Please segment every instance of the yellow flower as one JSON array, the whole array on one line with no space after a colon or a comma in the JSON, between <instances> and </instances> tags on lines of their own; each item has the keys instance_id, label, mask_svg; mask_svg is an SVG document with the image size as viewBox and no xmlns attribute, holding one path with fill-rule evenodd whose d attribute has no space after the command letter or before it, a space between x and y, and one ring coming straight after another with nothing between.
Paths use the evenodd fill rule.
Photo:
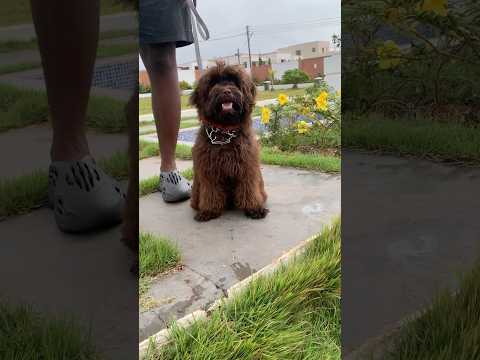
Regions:
<instances>
[{"instance_id":1,"label":"yellow flower","mask_svg":"<svg viewBox=\"0 0 480 360\"><path fill-rule=\"evenodd\" d=\"M336 95L337 97L341 97L341 90L337 90L339 91L336 91Z\"/></svg>"},{"instance_id":2,"label":"yellow flower","mask_svg":"<svg viewBox=\"0 0 480 360\"><path fill-rule=\"evenodd\" d=\"M300 112L304 115L308 115L310 112L309 108L307 107L302 107Z\"/></svg>"},{"instance_id":3,"label":"yellow flower","mask_svg":"<svg viewBox=\"0 0 480 360\"><path fill-rule=\"evenodd\" d=\"M432 12L440 16L446 16L447 14L447 0L424 0L422 5L421 10L427 12Z\"/></svg>"},{"instance_id":4,"label":"yellow flower","mask_svg":"<svg viewBox=\"0 0 480 360\"><path fill-rule=\"evenodd\" d=\"M309 129L309 128L308 124L304 121L302 120L297 123L297 130L299 134L303 134L307 132Z\"/></svg>"},{"instance_id":5,"label":"yellow flower","mask_svg":"<svg viewBox=\"0 0 480 360\"><path fill-rule=\"evenodd\" d=\"M316 105L317 109L324 111L326 111L328 108L328 103L327 98L328 100L328 94L326 91L322 91L318 96L316 99Z\"/></svg>"},{"instance_id":6,"label":"yellow flower","mask_svg":"<svg viewBox=\"0 0 480 360\"><path fill-rule=\"evenodd\" d=\"M288 98L287 95L286 95L282 93L280 95L279 93L278 99L279 103L282 107L284 105L288 102Z\"/></svg>"},{"instance_id":7,"label":"yellow flower","mask_svg":"<svg viewBox=\"0 0 480 360\"><path fill-rule=\"evenodd\" d=\"M271 112L269 108L267 107L263 107L261 111L261 120L263 124L268 124L270 119L270 114Z\"/></svg>"},{"instance_id":8,"label":"yellow flower","mask_svg":"<svg viewBox=\"0 0 480 360\"><path fill-rule=\"evenodd\" d=\"M387 69L394 68L401 63L401 51L397 44L393 40L388 40L377 48L377 54L379 58L379 67L382 69Z\"/></svg>"}]
</instances>

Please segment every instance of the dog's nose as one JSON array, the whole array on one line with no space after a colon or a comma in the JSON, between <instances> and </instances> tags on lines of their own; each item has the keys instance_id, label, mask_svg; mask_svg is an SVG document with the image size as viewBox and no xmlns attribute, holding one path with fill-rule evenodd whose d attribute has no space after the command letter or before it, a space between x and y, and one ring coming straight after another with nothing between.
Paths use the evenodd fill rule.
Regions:
<instances>
[{"instance_id":1,"label":"dog's nose","mask_svg":"<svg viewBox=\"0 0 480 360\"><path fill-rule=\"evenodd\" d=\"M232 95L232 91L229 89L224 89L224 95Z\"/></svg>"}]
</instances>

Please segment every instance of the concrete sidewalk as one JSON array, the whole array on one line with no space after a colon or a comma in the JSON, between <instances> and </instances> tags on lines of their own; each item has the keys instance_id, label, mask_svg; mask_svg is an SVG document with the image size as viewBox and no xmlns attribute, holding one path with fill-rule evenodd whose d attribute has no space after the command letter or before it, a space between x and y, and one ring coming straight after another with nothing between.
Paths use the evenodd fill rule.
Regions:
<instances>
[{"instance_id":1,"label":"concrete sidewalk","mask_svg":"<svg viewBox=\"0 0 480 360\"><path fill-rule=\"evenodd\" d=\"M57 229L52 211L45 207L25 215L12 217L0 222L0 299L9 301L17 305L29 305L46 317L60 316L66 319L74 318L79 325L91 332L91 336L103 358L127 360L138 358L138 353L130 351L137 349L138 330L135 325L138 319L138 279L129 271L135 256L121 242L120 226L110 229L84 235L64 234Z\"/></svg>"},{"instance_id":2,"label":"concrete sidewalk","mask_svg":"<svg viewBox=\"0 0 480 360\"><path fill-rule=\"evenodd\" d=\"M140 199L140 230L164 236L178 243L181 249L183 270L155 280L149 294L159 303L156 308L140 313L140 341L164 328L168 320L177 319L192 311L204 308L223 295L224 290L265 266L303 240L316 233L334 217L340 213L340 176L273 166L261 166L269 199L267 205L271 212L264 220L252 220L247 218L239 211L228 211L221 217L206 223L198 223L193 220L194 212L190 207L188 201L178 204L165 204L158 192ZM140 161L140 176L143 178L158 174L159 160L155 158ZM191 161L179 162L179 168L191 167Z\"/></svg>"},{"instance_id":3,"label":"concrete sidewalk","mask_svg":"<svg viewBox=\"0 0 480 360\"><path fill-rule=\"evenodd\" d=\"M342 261L342 323L349 324L342 329L342 352L346 355L369 339L380 335L392 325L420 310L429 303L439 290L448 287L454 289L460 273L470 269L474 261L480 257L480 223L478 219L480 200L478 195L480 168L474 168L451 166L418 159L355 153L344 150L342 154Z\"/></svg>"}]
</instances>

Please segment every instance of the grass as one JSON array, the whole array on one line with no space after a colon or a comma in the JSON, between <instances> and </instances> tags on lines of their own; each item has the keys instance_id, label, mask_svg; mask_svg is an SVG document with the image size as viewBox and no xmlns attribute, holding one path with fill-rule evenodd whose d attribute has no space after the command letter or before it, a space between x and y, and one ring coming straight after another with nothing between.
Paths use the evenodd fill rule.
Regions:
<instances>
[{"instance_id":1,"label":"grass","mask_svg":"<svg viewBox=\"0 0 480 360\"><path fill-rule=\"evenodd\" d=\"M151 342L145 358L149 360L198 359L246 360L255 359L309 359L340 359L340 280L341 276L340 259L340 221L335 221L332 226L327 228L308 245L306 251L278 269L273 274L256 278L236 296L228 299L206 319L197 321L187 328L181 329L173 324L171 342L162 348L158 348Z\"/></svg>"},{"instance_id":2,"label":"grass","mask_svg":"<svg viewBox=\"0 0 480 360\"><path fill-rule=\"evenodd\" d=\"M177 246L168 240L155 236L149 233L141 232L139 236L139 247L140 251L139 256L139 301L140 307L146 310L157 305L154 299L147 294L153 280L153 277L177 266L181 259L180 252Z\"/></svg>"},{"instance_id":3,"label":"grass","mask_svg":"<svg viewBox=\"0 0 480 360\"><path fill-rule=\"evenodd\" d=\"M428 360L447 360L451 359L466 360L480 359L480 349L479 345L480 333L480 262L478 262L473 270L464 275L457 293L453 294L446 290L436 298L428 309L423 312L420 316L409 323L402 329L400 335L386 359L393 360L413 360L417 359Z\"/></svg>"},{"instance_id":4,"label":"grass","mask_svg":"<svg viewBox=\"0 0 480 360\"><path fill-rule=\"evenodd\" d=\"M114 57L123 55L130 54L138 53L138 44L134 42L133 43L119 44L102 45L98 47L97 54L97 59L103 58ZM41 61L36 61L32 62L12 64L0 66L0 75L19 72L33 69L41 67Z\"/></svg>"},{"instance_id":5,"label":"grass","mask_svg":"<svg viewBox=\"0 0 480 360\"><path fill-rule=\"evenodd\" d=\"M30 8L30 0L7 0L2 3L2 11L0 14L0 27L28 23L32 23L32 18ZM100 7L101 15L108 15L129 10L121 2L114 0L100 0Z\"/></svg>"},{"instance_id":6,"label":"grass","mask_svg":"<svg viewBox=\"0 0 480 360\"><path fill-rule=\"evenodd\" d=\"M277 97L282 93L291 96L301 95L305 93L305 89L287 89L285 90L263 91L258 92L256 99L258 101L269 99L273 99ZM148 114L152 113L151 102L151 97L145 98L139 98L139 114L141 115ZM192 108L192 107L189 103L189 95L181 95L181 109L184 110Z\"/></svg>"},{"instance_id":7,"label":"grass","mask_svg":"<svg viewBox=\"0 0 480 360\"><path fill-rule=\"evenodd\" d=\"M48 190L48 173L42 170L38 170L33 173L10 179L0 180L0 218L24 214L29 212L36 208L40 207L46 203ZM103 159L99 161L100 167L109 174L119 180L126 179L128 174L128 155L125 153L117 153L107 159Z\"/></svg>"},{"instance_id":8,"label":"grass","mask_svg":"<svg viewBox=\"0 0 480 360\"><path fill-rule=\"evenodd\" d=\"M139 185L139 197L144 196L154 192L158 191L159 185L159 177L158 175L142 180L140 180ZM181 172L181 173L186 179L191 180L193 179L193 170L191 169L187 169Z\"/></svg>"},{"instance_id":9,"label":"grass","mask_svg":"<svg viewBox=\"0 0 480 360\"><path fill-rule=\"evenodd\" d=\"M377 118L364 119L345 121L342 131L342 143L344 147L419 157L434 160L473 163L480 163L480 133L477 129L469 128L455 124L449 124L426 121L396 121Z\"/></svg>"},{"instance_id":10,"label":"grass","mask_svg":"<svg viewBox=\"0 0 480 360\"><path fill-rule=\"evenodd\" d=\"M82 328L72 319L67 320L59 317L48 317L33 310L27 306L2 303L0 307L0 359L77 359L92 360L100 359L89 333Z\"/></svg>"},{"instance_id":11,"label":"grass","mask_svg":"<svg viewBox=\"0 0 480 360\"><path fill-rule=\"evenodd\" d=\"M329 173L336 173L340 172L341 166L341 161L340 157L334 156L329 156L317 154L308 154L296 152L283 152L272 148L262 147L261 154L261 162L265 164L276 165L288 167L292 167Z\"/></svg>"},{"instance_id":12,"label":"grass","mask_svg":"<svg viewBox=\"0 0 480 360\"><path fill-rule=\"evenodd\" d=\"M18 40L4 41L0 41L0 53L7 53L25 50L30 50L38 48L38 42L36 38L33 38L29 40ZM99 34L99 40L106 40L138 35L137 31L131 30L113 30L109 31L106 31Z\"/></svg>"},{"instance_id":13,"label":"grass","mask_svg":"<svg viewBox=\"0 0 480 360\"><path fill-rule=\"evenodd\" d=\"M155 156L159 156L159 148L158 143L147 142L143 140L139 140L139 160ZM177 144L176 149L176 158L184 160L191 160L192 158L191 151L191 147L187 145L181 144Z\"/></svg>"},{"instance_id":14,"label":"grass","mask_svg":"<svg viewBox=\"0 0 480 360\"><path fill-rule=\"evenodd\" d=\"M260 157L261 155L261 162L265 164L284 166L331 173L336 173L340 172L341 166L341 161L340 157L315 154L293 153L284 152L266 147L262 147ZM158 144L144 141L140 141L140 151L139 158L142 159L159 155L159 151ZM191 160L192 158L190 146L182 144L177 144L176 153L177 158L185 160Z\"/></svg>"},{"instance_id":15,"label":"grass","mask_svg":"<svg viewBox=\"0 0 480 360\"><path fill-rule=\"evenodd\" d=\"M200 126L200 124L197 118L195 117L196 118L192 118L182 119L180 123L180 129L190 128ZM139 135L143 135L156 133L156 129L154 128L145 128L148 126L156 124L152 121L147 121L149 122L142 122L139 128Z\"/></svg>"},{"instance_id":16,"label":"grass","mask_svg":"<svg viewBox=\"0 0 480 360\"><path fill-rule=\"evenodd\" d=\"M0 132L35 124L46 122L49 120L49 112L47 101L46 93L42 91L16 88L10 85L0 84ZM101 131L107 133L121 132L125 130L127 122L124 107L125 103L106 97L91 97L87 111L87 126Z\"/></svg>"}]
</instances>

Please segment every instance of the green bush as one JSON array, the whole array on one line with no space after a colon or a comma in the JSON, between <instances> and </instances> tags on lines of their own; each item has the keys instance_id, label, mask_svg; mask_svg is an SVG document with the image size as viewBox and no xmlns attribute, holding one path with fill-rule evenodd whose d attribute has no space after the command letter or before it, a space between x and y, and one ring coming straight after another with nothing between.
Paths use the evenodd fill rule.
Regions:
<instances>
[{"instance_id":1,"label":"green bush","mask_svg":"<svg viewBox=\"0 0 480 360\"><path fill-rule=\"evenodd\" d=\"M263 107L261 111L261 120L267 131L262 135L261 142L267 146L290 152L295 151L306 153L326 152L330 154L339 154L341 145L341 99L339 93L333 93L323 81L322 83L306 89L304 95L297 96L288 98L285 94L279 94L278 104Z\"/></svg>"},{"instance_id":2,"label":"green bush","mask_svg":"<svg viewBox=\"0 0 480 360\"><path fill-rule=\"evenodd\" d=\"M151 87L149 85L145 85L141 83L139 85L139 93L143 94L146 93L150 93L151 91Z\"/></svg>"},{"instance_id":3,"label":"green bush","mask_svg":"<svg viewBox=\"0 0 480 360\"><path fill-rule=\"evenodd\" d=\"M306 82L310 80L309 76L303 71L299 69L286 70L282 77L282 83L287 84L294 84L294 88L296 88L298 83L301 83Z\"/></svg>"},{"instance_id":4,"label":"green bush","mask_svg":"<svg viewBox=\"0 0 480 360\"><path fill-rule=\"evenodd\" d=\"M192 86L187 82L183 80L179 82L179 86L181 90L188 90L192 89Z\"/></svg>"}]
</instances>

